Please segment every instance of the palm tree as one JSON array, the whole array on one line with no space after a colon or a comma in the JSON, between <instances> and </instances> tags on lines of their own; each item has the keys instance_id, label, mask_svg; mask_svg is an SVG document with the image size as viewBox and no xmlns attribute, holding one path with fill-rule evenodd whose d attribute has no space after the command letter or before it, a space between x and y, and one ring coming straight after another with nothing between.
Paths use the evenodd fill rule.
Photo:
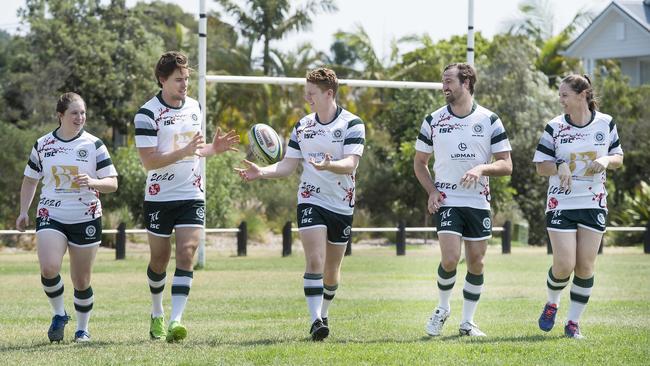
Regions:
<instances>
[{"instance_id":1,"label":"palm tree","mask_svg":"<svg viewBox=\"0 0 650 366\"><path fill-rule=\"evenodd\" d=\"M569 45L572 38L580 31L590 24L594 16L593 12L581 9L574 17L569 25L556 34L553 29L554 15L549 0L522 0L519 4L520 15L505 22L508 34L525 36L532 40L538 48L538 56L536 60L536 67L549 77L549 86L556 86L558 77L571 71L575 71L578 66L578 60L566 58L561 54Z\"/></svg>"},{"instance_id":2,"label":"palm tree","mask_svg":"<svg viewBox=\"0 0 650 366\"><path fill-rule=\"evenodd\" d=\"M290 0L244 0L248 8L243 8L231 0L214 0L222 6L227 13L234 16L237 20L240 33L252 43L263 41L263 65L264 75L269 75L272 67L270 44L272 40L283 39L289 32L304 30L310 27L312 23L312 17L321 12L332 12L338 10L334 0L308 0L303 6L299 6L292 14Z\"/></svg>"}]
</instances>

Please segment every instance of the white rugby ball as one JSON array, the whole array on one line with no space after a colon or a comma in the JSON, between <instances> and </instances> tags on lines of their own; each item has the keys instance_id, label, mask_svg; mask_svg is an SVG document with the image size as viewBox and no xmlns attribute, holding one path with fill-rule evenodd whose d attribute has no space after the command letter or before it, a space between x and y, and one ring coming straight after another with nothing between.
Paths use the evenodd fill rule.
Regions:
<instances>
[{"instance_id":1,"label":"white rugby ball","mask_svg":"<svg viewBox=\"0 0 650 366\"><path fill-rule=\"evenodd\" d=\"M281 160L282 156L283 144L275 130L268 125L260 123L256 124L249 130L248 135L249 143L251 151L257 159L267 164L272 164Z\"/></svg>"}]
</instances>

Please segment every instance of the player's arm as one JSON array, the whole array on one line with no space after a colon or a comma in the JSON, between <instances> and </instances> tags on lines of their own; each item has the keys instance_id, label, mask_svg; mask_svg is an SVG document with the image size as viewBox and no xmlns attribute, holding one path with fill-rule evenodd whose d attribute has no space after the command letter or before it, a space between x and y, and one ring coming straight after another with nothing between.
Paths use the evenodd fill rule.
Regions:
<instances>
[{"instance_id":1,"label":"player's arm","mask_svg":"<svg viewBox=\"0 0 650 366\"><path fill-rule=\"evenodd\" d=\"M20 197L20 212L18 217L16 220L16 226L17 230L22 231L29 225L29 221L28 212L35 194L38 184L39 180L24 175L23 181L21 186Z\"/></svg>"},{"instance_id":2,"label":"player's arm","mask_svg":"<svg viewBox=\"0 0 650 366\"><path fill-rule=\"evenodd\" d=\"M538 175L546 177L553 176L558 174L558 169L561 164L566 164L568 168L568 164L565 162L556 163L555 161L548 160L546 161L536 163L536 171Z\"/></svg>"},{"instance_id":3,"label":"player's arm","mask_svg":"<svg viewBox=\"0 0 650 366\"><path fill-rule=\"evenodd\" d=\"M493 154L494 160L492 163L483 165L481 169L482 175L487 176L507 176L512 174L513 167L511 157L510 151L506 151Z\"/></svg>"},{"instance_id":4,"label":"player's arm","mask_svg":"<svg viewBox=\"0 0 650 366\"><path fill-rule=\"evenodd\" d=\"M623 165L623 154L615 154L613 155L609 155L600 157L591 162L587 172L594 174L600 173L608 169L617 169Z\"/></svg>"},{"instance_id":5,"label":"player's arm","mask_svg":"<svg viewBox=\"0 0 650 366\"><path fill-rule=\"evenodd\" d=\"M437 191L431 173L429 169L429 161L432 154L425 153L420 151L416 151L414 162L414 170L416 177L421 185L429 195L436 191Z\"/></svg>"},{"instance_id":6,"label":"player's arm","mask_svg":"<svg viewBox=\"0 0 650 366\"><path fill-rule=\"evenodd\" d=\"M321 162L317 162L312 157L308 162L317 170L326 170L338 174L351 174L355 171L359 164L360 156L355 154L345 155L343 159L337 160L336 161L332 160L332 156L329 154L325 154L325 158Z\"/></svg>"},{"instance_id":7,"label":"player's arm","mask_svg":"<svg viewBox=\"0 0 650 366\"><path fill-rule=\"evenodd\" d=\"M75 176L74 181L81 187L86 187L94 189L101 193L111 193L116 191L118 187L118 181L116 176L113 176L96 179L92 178L85 174L82 174Z\"/></svg>"},{"instance_id":8,"label":"player's arm","mask_svg":"<svg viewBox=\"0 0 650 366\"><path fill-rule=\"evenodd\" d=\"M199 155L198 151L204 147L204 140L199 131L194 136L188 143L188 144L181 148L170 152L160 152L156 146L150 147L142 147L137 149L141 160L146 170L152 170L161 168L172 164L188 156Z\"/></svg>"},{"instance_id":9,"label":"player's arm","mask_svg":"<svg viewBox=\"0 0 650 366\"><path fill-rule=\"evenodd\" d=\"M512 174L512 162L509 150L492 154L495 160L488 164L480 164L467 171L461 178L460 184L465 188L469 188L476 187L482 175L483 176L506 176Z\"/></svg>"},{"instance_id":10,"label":"player's arm","mask_svg":"<svg viewBox=\"0 0 650 366\"><path fill-rule=\"evenodd\" d=\"M285 177L293 173L299 164L301 160L300 158L293 158L285 157L284 159L277 163L264 167L260 167L256 164L247 160L243 160L243 161L247 168L235 168L235 169L244 181L251 181L263 178L265 179Z\"/></svg>"},{"instance_id":11,"label":"player's arm","mask_svg":"<svg viewBox=\"0 0 650 366\"><path fill-rule=\"evenodd\" d=\"M416 153L414 159L414 170L416 177L423 188L424 188L428 195L427 208L430 214L437 212L440 207L444 202L444 195L435 187L435 183L429 169L429 161L432 154L431 154L416 150Z\"/></svg>"}]
</instances>

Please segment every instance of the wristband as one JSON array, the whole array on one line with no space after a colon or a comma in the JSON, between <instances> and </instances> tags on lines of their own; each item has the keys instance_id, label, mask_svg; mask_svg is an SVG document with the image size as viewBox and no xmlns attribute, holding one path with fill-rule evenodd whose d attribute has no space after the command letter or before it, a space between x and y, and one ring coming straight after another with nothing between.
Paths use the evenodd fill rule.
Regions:
<instances>
[{"instance_id":1,"label":"wristband","mask_svg":"<svg viewBox=\"0 0 650 366\"><path fill-rule=\"evenodd\" d=\"M556 167L559 171L559 166L564 163L565 163L565 161L561 159L559 159L555 161Z\"/></svg>"}]
</instances>

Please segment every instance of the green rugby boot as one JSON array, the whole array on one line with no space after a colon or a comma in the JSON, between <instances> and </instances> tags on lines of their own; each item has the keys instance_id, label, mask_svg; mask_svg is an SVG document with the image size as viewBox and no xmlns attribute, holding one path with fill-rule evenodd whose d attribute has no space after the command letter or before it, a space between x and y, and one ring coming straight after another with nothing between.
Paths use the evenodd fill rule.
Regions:
<instances>
[{"instance_id":1,"label":"green rugby boot","mask_svg":"<svg viewBox=\"0 0 650 366\"><path fill-rule=\"evenodd\" d=\"M180 322L176 321L172 321L168 328L166 339L169 342L174 342L179 341L187 337L187 331L186 327L181 324Z\"/></svg>"},{"instance_id":2,"label":"green rugby boot","mask_svg":"<svg viewBox=\"0 0 650 366\"><path fill-rule=\"evenodd\" d=\"M150 336L152 340L156 340L163 339L167 336L167 334L165 327L164 315L159 317L151 317L150 330Z\"/></svg>"}]
</instances>

